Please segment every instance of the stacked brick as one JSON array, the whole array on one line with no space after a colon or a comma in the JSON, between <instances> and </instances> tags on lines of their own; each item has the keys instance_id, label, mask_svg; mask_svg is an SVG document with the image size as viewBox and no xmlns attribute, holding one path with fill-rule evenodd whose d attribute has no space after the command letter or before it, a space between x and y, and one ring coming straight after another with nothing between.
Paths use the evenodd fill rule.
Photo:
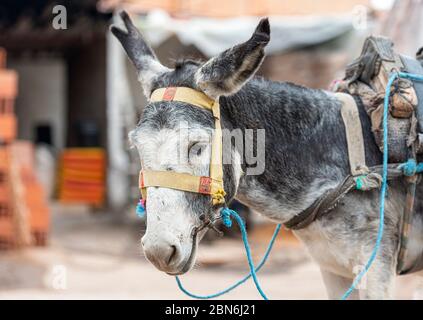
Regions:
<instances>
[{"instance_id":1,"label":"stacked brick","mask_svg":"<svg viewBox=\"0 0 423 320\"><path fill-rule=\"evenodd\" d=\"M59 201L63 203L85 204L99 207L103 205L105 194L105 181L106 159L104 150L100 148L72 148L64 151L61 158L59 180Z\"/></svg>"},{"instance_id":2,"label":"stacked brick","mask_svg":"<svg viewBox=\"0 0 423 320\"><path fill-rule=\"evenodd\" d=\"M43 189L36 179L34 171L34 159L33 146L30 142L16 141L17 121L14 111L14 102L17 95L17 75L14 71L5 69L6 54L4 50L0 48L0 250L11 249L28 245L46 245L49 226L49 211Z\"/></svg>"},{"instance_id":3,"label":"stacked brick","mask_svg":"<svg viewBox=\"0 0 423 320\"><path fill-rule=\"evenodd\" d=\"M5 51L0 49L0 144L4 144L12 142L16 136L16 117L14 113L14 101L16 97L17 91L17 76L16 72L12 70L8 70L4 68L5 58Z\"/></svg>"},{"instance_id":4,"label":"stacked brick","mask_svg":"<svg viewBox=\"0 0 423 320\"><path fill-rule=\"evenodd\" d=\"M0 147L0 250L6 249L14 247L16 243L16 239L14 229L13 209L12 204L10 200L12 194L10 188L9 174L10 163L10 159L8 149L5 147Z\"/></svg>"},{"instance_id":5,"label":"stacked brick","mask_svg":"<svg viewBox=\"0 0 423 320\"><path fill-rule=\"evenodd\" d=\"M26 204L26 209L28 213L28 223L30 230L31 244L38 246L43 246L47 244L49 225L49 210L45 192L42 186L37 180L35 173L34 162L34 153L33 146L30 142L18 141L11 147L19 169L20 180L23 186L22 193L23 203Z\"/></svg>"}]
</instances>

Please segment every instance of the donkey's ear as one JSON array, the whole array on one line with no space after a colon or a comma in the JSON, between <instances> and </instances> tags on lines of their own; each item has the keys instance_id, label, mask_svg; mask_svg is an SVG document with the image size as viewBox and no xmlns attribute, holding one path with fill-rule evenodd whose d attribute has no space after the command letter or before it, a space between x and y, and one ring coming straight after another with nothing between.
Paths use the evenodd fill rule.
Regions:
<instances>
[{"instance_id":1,"label":"donkey's ear","mask_svg":"<svg viewBox=\"0 0 423 320\"><path fill-rule=\"evenodd\" d=\"M146 43L138 29L134 25L126 11L122 11L120 15L126 27L127 31L121 29L115 25L111 25L111 31L121 43L129 58L137 69L139 78L147 98L151 93L151 87L153 80L165 72L170 70L160 63L151 47Z\"/></svg>"},{"instance_id":2,"label":"donkey's ear","mask_svg":"<svg viewBox=\"0 0 423 320\"><path fill-rule=\"evenodd\" d=\"M233 47L212 58L199 69L196 74L196 83L199 88L211 97L216 98L222 95L229 95L238 91L255 73L261 64L264 58L264 48L268 43L270 39L270 27L268 18L264 18L259 23L250 39L243 43Z\"/></svg>"}]
</instances>

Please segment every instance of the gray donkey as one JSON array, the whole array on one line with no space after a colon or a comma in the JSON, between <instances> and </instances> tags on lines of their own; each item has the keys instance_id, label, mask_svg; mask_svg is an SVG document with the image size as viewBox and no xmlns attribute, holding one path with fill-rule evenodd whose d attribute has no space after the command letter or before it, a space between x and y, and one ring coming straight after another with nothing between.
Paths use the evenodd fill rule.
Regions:
<instances>
[{"instance_id":1,"label":"gray donkey","mask_svg":"<svg viewBox=\"0 0 423 320\"><path fill-rule=\"evenodd\" d=\"M250 39L223 52L204 63L188 60L177 62L173 70L163 66L124 11L120 14L128 31L112 26L111 31L119 40L138 72L139 79L147 99L156 88L173 87L188 87L202 92L214 99L219 99L224 135L232 130L265 129L265 171L258 175L245 174L252 165L248 163L244 150L234 143L224 146L223 153L232 160L224 166L224 182L227 203L234 197L276 223L285 223L312 205L322 194L338 186L350 172L345 131L340 112L341 104L332 93L308 88L289 83L269 81L254 75L264 59L264 49L270 39L270 27L267 19L262 19ZM350 285L358 269L366 263L374 246L379 223L379 190L369 192L353 191L346 195L335 209L317 219L307 227L294 233L303 242L320 268L330 298L340 298ZM138 126L130 133L130 141L138 148L143 169L163 171L168 170L196 175L208 176L210 157L210 138L214 125L211 112L185 103L170 101L147 103ZM192 229L201 224L201 216L217 217L219 209L211 204L209 196L165 188L150 188L148 189L147 218L147 230L141 241L146 258L159 269L170 275L178 275L188 272L194 265L198 243L204 234L204 229L198 237L192 237ZM385 231L379 254L367 275L362 289L354 291L350 298L382 299L392 298L399 245L401 218L405 196L405 182L400 179L390 182L386 203ZM423 254L423 202L417 200L409 249L410 263ZM361 112L367 166L381 164L381 155L374 141L366 112ZM181 146L186 146L188 158L184 163L176 163ZM178 127L184 121L195 134L184 133ZM421 198L422 186L418 185L417 199ZM190 152L195 145L202 145L194 152Z\"/></svg>"}]
</instances>

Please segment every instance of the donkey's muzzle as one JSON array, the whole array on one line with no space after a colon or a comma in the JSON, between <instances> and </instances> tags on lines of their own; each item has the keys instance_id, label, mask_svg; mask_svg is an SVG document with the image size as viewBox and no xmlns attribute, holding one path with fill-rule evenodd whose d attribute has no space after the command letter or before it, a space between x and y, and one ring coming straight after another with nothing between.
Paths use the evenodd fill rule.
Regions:
<instances>
[{"instance_id":1,"label":"donkey's muzzle","mask_svg":"<svg viewBox=\"0 0 423 320\"><path fill-rule=\"evenodd\" d=\"M160 270L169 273L174 273L179 271L181 260L181 250L180 245L173 241L165 240L158 241L158 240L147 239L143 238L141 242L145 256L152 264Z\"/></svg>"}]
</instances>

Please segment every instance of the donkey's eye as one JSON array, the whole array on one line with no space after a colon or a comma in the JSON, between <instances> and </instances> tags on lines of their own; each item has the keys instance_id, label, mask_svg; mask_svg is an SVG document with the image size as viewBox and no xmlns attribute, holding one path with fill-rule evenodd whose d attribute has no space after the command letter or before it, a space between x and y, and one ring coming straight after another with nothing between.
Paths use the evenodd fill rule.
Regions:
<instances>
[{"instance_id":1,"label":"donkey's eye","mask_svg":"<svg viewBox=\"0 0 423 320\"><path fill-rule=\"evenodd\" d=\"M205 144L200 142L191 142L189 145L188 154L190 158L193 156L197 156L197 157L201 155L202 153L203 148L205 148Z\"/></svg>"}]
</instances>

